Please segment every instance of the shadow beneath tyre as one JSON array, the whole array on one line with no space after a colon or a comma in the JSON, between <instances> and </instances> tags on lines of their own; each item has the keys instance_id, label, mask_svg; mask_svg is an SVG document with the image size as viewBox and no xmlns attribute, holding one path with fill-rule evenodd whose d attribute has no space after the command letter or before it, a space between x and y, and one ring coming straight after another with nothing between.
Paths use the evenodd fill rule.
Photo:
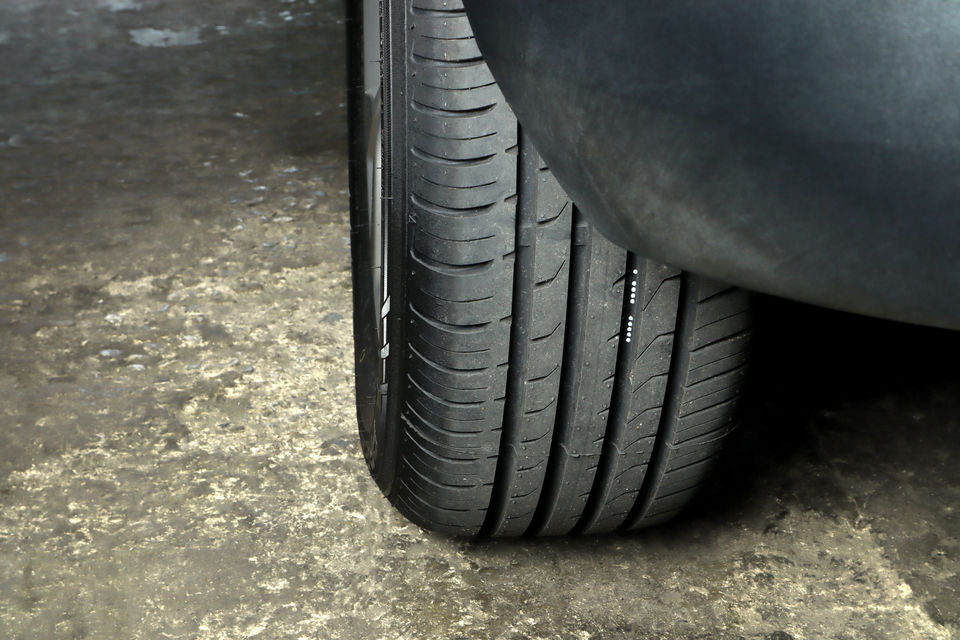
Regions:
<instances>
[{"instance_id":1,"label":"shadow beneath tyre","mask_svg":"<svg viewBox=\"0 0 960 640\"><path fill-rule=\"evenodd\" d=\"M957 478L926 459L933 451L955 460L960 454L955 415L960 415L960 368L960 333L896 323L832 311L764 296L759 302L754 358L742 405L743 416L739 432L718 465L712 482L669 529L686 526L692 520L706 519L724 521L739 519L774 501L784 508L814 509L830 516L847 516L853 519L866 515L851 507L858 502L856 483L858 476L875 474L877 469L905 468L914 476L948 488Z\"/></svg>"},{"instance_id":2,"label":"shadow beneath tyre","mask_svg":"<svg viewBox=\"0 0 960 640\"><path fill-rule=\"evenodd\" d=\"M712 606L698 610L697 593L710 593L760 609L771 622L784 619L776 607L798 588L816 592L823 585L846 585L850 592L828 596L828 609L842 603L856 609L872 598L884 604L897 598L904 583L930 620L941 625L960 624L960 592L952 559L960 537L960 523L954 507L960 500L960 374L960 333L879 321L763 297L757 316L756 356L744 398L742 424L705 489L680 517L663 526L621 535L562 538L460 542L461 548L480 567L495 566L504 585L541 581L590 594L602 593L620 600L631 589L642 596L629 601L645 618L669 617L685 606L709 618ZM875 580L893 570L896 591L883 591ZM813 610L811 619L821 625L823 610Z\"/></svg>"}]
</instances>

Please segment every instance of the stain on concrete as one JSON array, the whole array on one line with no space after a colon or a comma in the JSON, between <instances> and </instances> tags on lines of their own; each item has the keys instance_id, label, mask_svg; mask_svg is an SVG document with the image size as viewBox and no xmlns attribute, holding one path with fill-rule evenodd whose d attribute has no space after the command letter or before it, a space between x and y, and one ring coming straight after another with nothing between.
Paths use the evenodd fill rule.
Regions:
<instances>
[{"instance_id":1,"label":"stain on concrete","mask_svg":"<svg viewBox=\"0 0 960 640\"><path fill-rule=\"evenodd\" d=\"M960 482L959 375L948 366L960 352L956 336L771 304L748 413L738 443L694 512L669 526L631 536L496 543L462 541L426 533L400 518L370 480L357 444L354 414L344 104L344 19L340 0L234 0L212 3L164 0L12 0L0 6L0 23L10 36L0 59L0 502L0 638L362 638L765 639L950 638L960 633ZM130 34L145 29L191 36L142 36L163 46L142 46Z\"/></svg>"},{"instance_id":2,"label":"stain on concrete","mask_svg":"<svg viewBox=\"0 0 960 640\"><path fill-rule=\"evenodd\" d=\"M181 30L146 28L131 29L129 33L132 41L142 47L171 47L196 45L201 43L200 28L196 27Z\"/></svg>"},{"instance_id":3,"label":"stain on concrete","mask_svg":"<svg viewBox=\"0 0 960 640\"><path fill-rule=\"evenodd\" d=\"M139 11L143 6L139 0L97 0L97 7L106 9L113 12L122 11Z\"/></svg>"}]
</instances>

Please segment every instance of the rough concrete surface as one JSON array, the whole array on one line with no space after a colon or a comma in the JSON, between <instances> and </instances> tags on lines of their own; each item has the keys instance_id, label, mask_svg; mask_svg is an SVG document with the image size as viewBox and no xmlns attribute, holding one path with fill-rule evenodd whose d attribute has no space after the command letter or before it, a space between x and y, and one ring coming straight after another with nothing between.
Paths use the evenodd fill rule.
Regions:
<instances>
[{"instance_id":1,"label":"rough concrete surface","mask_svg":"<svg viewBox=\"0 0 960 640\"><path fill-rule=\"evenodd\" d=\"M343 7L337 0L6 0L0 11L0 638L417 638L907 639L960 637L960 381L958 336L766 301L759 316L759 351L740 440L697 507L675 524L634 536L474 544L426 533L398 517L370 480L357 445L353 404L345 144Z\"/></svg>"}]
</instances>

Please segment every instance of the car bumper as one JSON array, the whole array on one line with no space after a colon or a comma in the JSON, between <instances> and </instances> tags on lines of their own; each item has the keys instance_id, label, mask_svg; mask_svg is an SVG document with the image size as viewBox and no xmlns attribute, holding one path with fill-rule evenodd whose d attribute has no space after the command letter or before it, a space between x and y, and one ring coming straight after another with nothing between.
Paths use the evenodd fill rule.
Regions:
<instances>
[{"instance_id":1,"label":"car bumper","mask_svg":"<svg viewBox=\"0 0 960 640\"><path fill-rule=\"evenodd\" d=\"M611 0L600 5L574 0L465 0L480 48L513 109L563 186L598 227L613 240L647 256L752 289L839 309L923 324L960 329L960 5L924 0L911 3L876 3L869 0L754 2L750 0L677 0L667 3L646 0Z\"/></svg>"}]
</instances>

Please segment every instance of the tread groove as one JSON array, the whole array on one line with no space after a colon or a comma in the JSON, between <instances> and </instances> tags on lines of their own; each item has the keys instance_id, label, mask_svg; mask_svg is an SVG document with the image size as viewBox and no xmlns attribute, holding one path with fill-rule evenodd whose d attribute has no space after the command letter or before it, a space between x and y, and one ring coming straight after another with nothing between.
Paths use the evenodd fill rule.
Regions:
<instances>
[{"instance_id":1,"label":"tread groove","mask_svg":"<svg viewBox=\"0 0 960 640\"><path fill-rule=\"evenodd\" d=\"M591 246L589 231L578 208L574 205L571 235L570 262L567 303L567 310L558 405L555 419L554 434L541 494L532 520L527 531L532 534L538 534L556 507L562 478L564 458L568 456L566 445L569 436L575 401L579 386L578 374L583 362L583 343L581 338L585 329L585 309L587 286L589 279L589 259Z\"/></svg>"},{"instance_id":2,"label":"tread groove","mask_svg":"<svg viewBox=\"0 0 960 640\"><path fill-rule=\"evenodd\" d=\"M695 318L696 294L694 276L684 273L680 280L679 305L676 320L675 334L666 391L653 451L648 470L641 485L635 504L621 528L632 529L649 509L655 497L664 468L668 462L667 451L679 422L679 410L690 353L688 344L692 336Z\"/></svg>"},{"instance_id":3,"label":"tread groove","mask_svg":"<svg viewBox=\"0 0 960 640\"><path fill-rule=\"evenodd\" d=\"M413 261L428 269L437 273L462 277L472 275L479 275L489 271L494 264L494 260L489 260L477 263L469 264L451 264L436 260L425 255L414 247L411 250L410 254Z\"/></svg>"},{"instance_id":4,"label":"tread groove","mask_svg":"<svg viewBox=\"0 0 960 640\"><path fill-rule=\"evenodd\" d=\"M626 285L623 289L623 299L620 322L619 343L610 406L607 417L600 460L591 492L581 518L573 533L581 533L596 522L617 475L617 462L628 410L631 390L630 371L635 358L638 343L627 338L628 317L632 318L631 291ZM642 271L644 264L632 253L627 253L625 274L638 273L634 281L642 282L645 275Z\"/></svg>"},{"instance_id":5,"label":"tread groove","mask_svg":"<svg viewBox=\"0 0 960 640\"><path fill-rule=\"evenodd\" d=\"M486 104L475 107L464 109L449 109L451 108L440 109L419 101L413 99L411 103L411 110L433 117L452 118L474 117L486 114L492 112L496 107L498 103ZM447 90L442 88L433 88L437 90Z\"/></svg>"},{"instance_id":6,"label":"tread groove","mask_svg":"<svg viewBox=\"0 0 960 640\"><path fill-rule=\"evenodd\" d=\"M522 420L526 389L525 380L533 288L532 283L535 252L535 236L530 237L529 244L521 244L522 230L536 221L537 197L536 183L528 178L531 169L536 170L537 156L522 128L518 124L517 190L514 272L507 385L507 397L505 403L500 445L500 454L497 462L494 487L485 520L480 531L480 536L488 536L497 532L504 524L516 473L517 461L517 449L520 445Z\"/></svg>"}]
</instances>

